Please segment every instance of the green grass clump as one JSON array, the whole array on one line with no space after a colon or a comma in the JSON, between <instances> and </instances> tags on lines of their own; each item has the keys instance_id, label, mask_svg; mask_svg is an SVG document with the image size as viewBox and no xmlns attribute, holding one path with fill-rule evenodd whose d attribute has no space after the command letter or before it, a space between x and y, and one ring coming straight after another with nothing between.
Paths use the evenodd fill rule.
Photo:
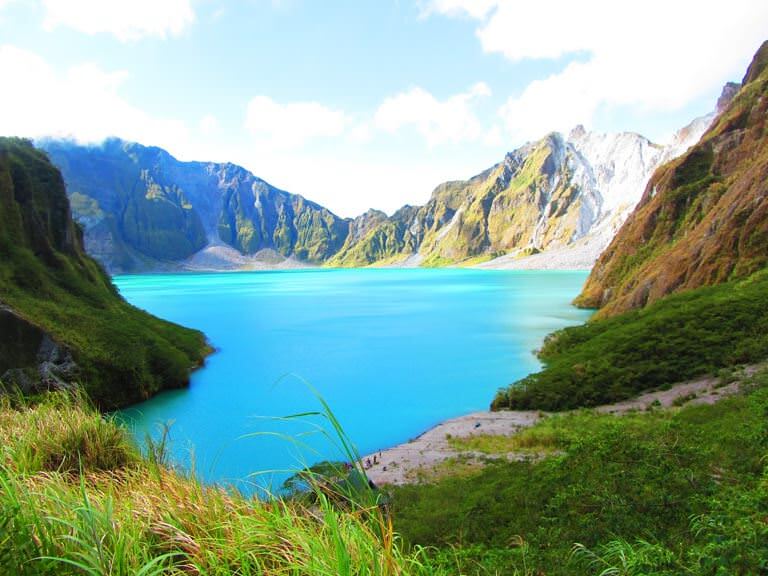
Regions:
<instances>
[{"instance_id":1,"label":"green grass clump","mask_svg":"<svg viewBox=\"0 0 768 576\"><path fill-rule=\"evenodd\" d=\"M493 409L527 409L562 410L608 403L629 398L642 392L735 365L759 361L768 357L768 271L762 271L744 280L672 295L644 309L590 322L582 326L566 328L549 337L540 352L545 368L498 392L492 404Z\"/></svg>"},{"instance_id":2,"label":"green grass clump","mask_svg":"<svg viewBox=\"0 0 768 576\"><path fill-rule=\"evenodd\" d=\"M516 452L547 453L568 448L571 443L577 441L587 432L600 426L602 421L592 413L583 411L563 414L558 414L542 418L535 426L522 429L510 435L481 434L464 437L452 437L448 439L449 444L458 451L474 451L492 455ZM630 425L634 416L625 416L624 425Z\"/></svg>"},{"instance_id":3,"label":"green grass clump","mask_svg":"<svg viewBox=\"0 0 768 576\"><path fill-rule=\"evenodd\" d=\"M467 437L454 437L449 440L449 444L454 450L461 451L480 452L486 454L500 454L512 452L535 452L550 451L556 449L560 443L560 439L550 431L524 430L512 436L478 435Z\"/></svg>"},{"instance_id":4,"label":"green grass clump","mask_svg":"<svg viewBox=\"0 0 768 576\"><path fill-rule=\"evenodd\" d=\"M344 508L337 505L326 491L317 489L310 505L303 499L261 501L215 487L205 487L194 480L139 456L128 440L127 433L112 420L106 420L81 400L53 393L32 404L25 401L16 407L7 399L0 404L0 437L4 438L0 460L0 573L22 576L55 575L145 576L158 574L241 575L273 574L362 575L441 574L424 564L421 551L404 554L388 517L380 507L348 500Z\"/></svg>"},{"instance_id":5,"label":"green grass clump","mask_svg":"<svg viewBox=\"0 0 768 576\"><path fill-rule=\"evenodd\" d=\"M2 462L22 474L34 474L39 472L78 473L82 471L104 471L124 469L135 464L139 458L138 452L122 430L90 408L85 407L87 401L81 397L60 393L51 396L44 402L37 404L25 404L13 410L9 397L0 397L0 431L3 437Z\"/></svg>"},{"instance_id":6,"label":"green grass clump","mask_svg":"<svg viewBox=\"0 0 768 576\"><path fill-rule=\"evenodd\" d=\"M585 574L671 575L684 574L764 574L768 555L768 371L753 377L747 393L725 399L714 405L687 406L673 411L651 411L622 416L586 412L544 420L530 430L533 437L559 431L558 451L550 457L518 462L494 461L470 477L443 478L436 482L397 488L392 498L395 527L409 544L437 547L430 558L437 563L458 564L464 574L523 573L558 575Z\"/></svg>"}]
</instances>

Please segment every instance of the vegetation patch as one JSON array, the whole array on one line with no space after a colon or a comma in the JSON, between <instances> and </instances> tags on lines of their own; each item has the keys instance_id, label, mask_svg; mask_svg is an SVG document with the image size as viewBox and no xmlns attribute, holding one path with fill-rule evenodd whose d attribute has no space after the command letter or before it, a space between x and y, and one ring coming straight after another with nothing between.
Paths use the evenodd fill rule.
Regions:
<instances>
[{"instance_id":1,"label":"vegetation patch","mask_svg":"<svg viewBox=\"0 0 768 576\"><path fill-rule=\"evenodd\" d=\"M261 501L213 487L206 487L157 463L163 459L143 460L132 448L125 430L106 420L79 399L52 393L35 404L14 405L7 399L0 403L0 435L4 440L0 453L0 574L23 576L78 576L83 574L108 576L201 575L353 575L450 574L429 568L418 549L404 554L383 509L347 501L345 508L337 505L327 492L309 483L316 496L309 505L304 499ZM65 461L82 463L76 474L43 464L46 458L28 458L40 451L41 436L51 434L49 447L74 432L90 438L85 442L62 445ZM119 445L131 464L115 461L104 467L103 455L114 453Z\"/></svg>"},{"instance_id":2,"label":"vegetation patch","mask_svg":"<svg viewBox=\"0 0 768 576\"><path fill-rule=\"evenodd\" d=\"M455 450L461 452L479 452L485 454L503 454L513 452L531 452L535 453L548 452L558 449L564 440L560 433L552 428L545 428L540 426L535 428L524 429L512 435L495 435L485 434L466 437L453 437L449 439L449 445Z\"/></svg>"},{"instance_id":3,"label":"vegetation patch","mask_svg":"<svg viewBox=\"0 0 768 576\"><path fill-rule=\"evenodd\" d=\"M26 402L6 396L0 397L0 434L4 440L2 463L23 474L35 474L41 472L55 472L65 474L78 474L82 472L113 471L124 469L136 463L139 458L138 452L122 430L90 408L84 396L59 393L48 396L43 402Z\"/></svg>"},{"instance_id":4,"label":"vegetation patch","mask_svg":"<svg viewBox=\"0 0 768 576\"><path fill-rule=\"evenodd\" d=\"M690 574L759 574L765 572L768 555L768 471L765 460L768 453L768 373L761 372L744 384L746 392L711 405L699 405L618 416L588 412L543 420L530 430L561 431L560 450L548 458L515 462L489 461L483 469L470 477L448 477L433 483L397 487L392 496L394 525L409 545L430 546L430 559L436 566L449 567L462 574L535 574L560 575L583 574L667 575Z\"/></svg>"},{"instance_id":5,"label":"vegetation patch","mask_svg":"<svg viewBox=\"0 0 768 576\"><path fill-rule=\"evenodd\" d=\"M538 409L554 411L606 404L629 398L643 392L739 364L756 362L768 357L768 271L762 271L745 280L690 291L670 296L644 309L593 321L581 326L566 328L549 336L539 354L547 367L498 392L492 404L493 409Z\"/></svg>"}]
</instances>

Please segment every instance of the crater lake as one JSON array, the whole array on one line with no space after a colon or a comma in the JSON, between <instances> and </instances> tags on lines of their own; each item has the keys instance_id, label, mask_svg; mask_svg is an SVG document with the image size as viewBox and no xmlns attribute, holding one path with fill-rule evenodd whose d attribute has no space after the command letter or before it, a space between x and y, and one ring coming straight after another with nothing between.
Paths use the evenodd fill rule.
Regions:
<instances>
[{"instance_id":1,"label":"crater lake","mask_svg":"<svg viewBox=\"0 0 768 576\"><path fill-rule=\"evenodd\" d=\"M192 374L190 388L166 392L119 413L141 443L148 433L157 438L164 424L169 425L170 459L175 464L194 471L203 481L233 484L247 491L258 485L276 490L287 476L304 466L323 460L345 460L334 428L324 416L284 417L321 411L323 399L361 455L407 441L443 420L489 407L496 390L540 368L535 352L549 332L585 321L592 312L575 308L570 303L586 280L587 271L510 271L462 269L309 269L305 270L134 275L114 277L115 283L127 301L160 317L203 331L215 350L203 367Z\"/></svg>"}]
</instances>

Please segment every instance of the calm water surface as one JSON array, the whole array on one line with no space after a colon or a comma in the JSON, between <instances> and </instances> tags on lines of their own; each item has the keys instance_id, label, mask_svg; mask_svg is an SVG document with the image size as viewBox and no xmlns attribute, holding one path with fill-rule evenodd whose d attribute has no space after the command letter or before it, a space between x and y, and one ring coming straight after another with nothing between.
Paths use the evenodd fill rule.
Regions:
<instances>
[{"instance_id":1,"label":"calm water surface","mask_svg":"<svg viewBox=\"0 0 768 576\"><path fill-rule=\"evenodd\" d=\"M172 457L177 464L193 468L203 480L236 483L246 488L254 483L278 486L290 470L320 460L341 458L339 453L322 433L311 433L322 418L281 421L274 418L321 409L311 387L326 401L362 454L409 440L444 419L487 408L496 389L540 368L532 352L549 331L585 321L590 313L569 305L586 279L586 272L368 269L364 270L324 270L122 276L114 279L126 300L156 315L203 331L217 350L202 369L193 374L190 389L168 392L122 412L141 440L146 432L156 434L160 423L171 423Z\"/></svg>"}]
</instances>

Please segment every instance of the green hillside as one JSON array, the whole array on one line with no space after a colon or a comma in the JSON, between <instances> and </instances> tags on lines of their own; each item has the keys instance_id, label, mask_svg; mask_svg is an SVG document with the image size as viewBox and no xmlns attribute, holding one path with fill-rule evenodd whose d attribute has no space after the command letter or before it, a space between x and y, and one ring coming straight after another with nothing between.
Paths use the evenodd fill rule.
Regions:
<instances>
[{"instance_id":1,"label":"green hillside","mask_svg":"<svg viewBox=\"0 0 768 576\"><path fill-rule=\"evenodd\" d=\"M101 408L110 409L145 399L162 389L180 387L187 383L190 371L202 362L207 350L203 334L158 319L129 305L122 299L101 267L83 251L81 231L72 220L61 175L44 154L25 140L2 138L0 142L0 253L0 302L5 308L4 316L7 328L27 334L26 346L17 345L10 332L5 332L0 352L0 379L7 370L12 370L17 380L32 381L36 387L78 382ZM50 382L40 382L40 347L45 342L61 358L71 358L77 366L63 360L66 369L58 376L52 370Z\"/></svg>"},{"instance_id":2,"label":"green hillside","mask_svg":"<svg viewBox=\"0 0 768 576\"><path fill-rule=\"evenodd\" d=\"M642 392L713 372L730 366L768 359L768 269L743 280L689 291L669 296L643 309L589 322L584 325L566 328L549 336L539 353L545 368L499 391L492 403L493 409L528 409L559 410L603 404L632 397Z\"/></svg>"}]
</instances>

